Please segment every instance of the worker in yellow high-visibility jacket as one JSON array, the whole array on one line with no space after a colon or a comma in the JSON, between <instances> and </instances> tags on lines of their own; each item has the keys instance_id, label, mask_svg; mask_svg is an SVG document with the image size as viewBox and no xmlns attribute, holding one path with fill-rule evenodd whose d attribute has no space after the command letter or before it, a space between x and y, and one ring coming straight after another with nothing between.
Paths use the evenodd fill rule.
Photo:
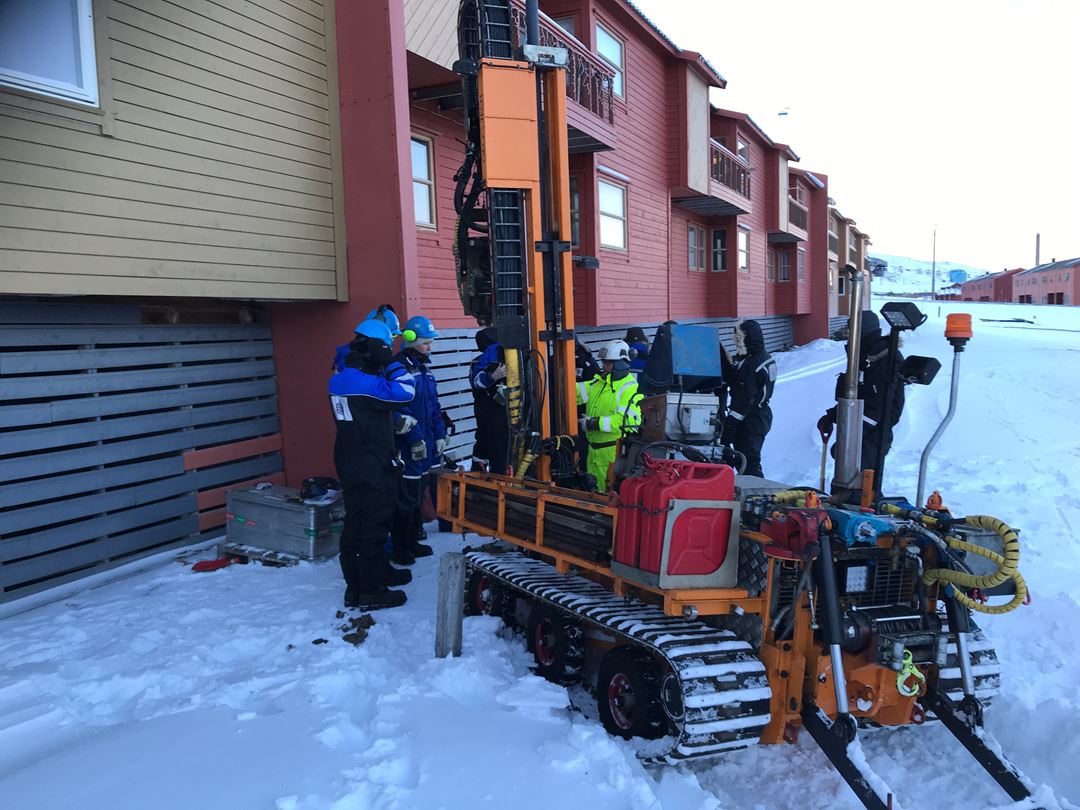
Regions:
<instances>
[{"instance_id":1,"label":"worker in yellow high-visibility jacket","mask_svg":"<svg viewBox=\"0 0 1080 810\"><path fill-rule=\"evenodd\" d=\"M624 340L613 340L600 350L599 356L603 364L603 373L577 385L577 404L585 406L585 413L578 424L588 443L587 472L595 476L599 492L607 491L609 470L617 455L617 442L623 435L637 431L642 423L640 404L642 396L638 391L637 381L630 373L630 348Z\"/></svg>"}]
</instances>

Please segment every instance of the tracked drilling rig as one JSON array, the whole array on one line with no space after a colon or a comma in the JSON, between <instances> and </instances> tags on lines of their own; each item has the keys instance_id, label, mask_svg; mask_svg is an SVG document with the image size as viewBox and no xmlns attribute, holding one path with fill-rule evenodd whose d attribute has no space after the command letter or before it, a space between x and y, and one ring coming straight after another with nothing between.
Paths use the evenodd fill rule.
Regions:
<instances>
[{"instance_id":1,"label":"tracked drilling rig","mask_svg":"<svg viewBox=\"0 0 1080 810\"><path fill-rule=\"evenodd\" d=\"M439 478L438 512L457 529L499 541L467 554L466 609L496 615L523 632L539 673L561 684L584 683L596 695L598 716L612 734L658 740L642 749L649 761L673 763L718 755L751 745L793 742L805 728L867 808L893 807L894 796L851 750L861 726L899 727L939 720L1015 801L1030 796L1029 786L983 729L982 710L997 692L1000 674L995 652L971 619L971 612L1000 613L1024 601L1017 532L992 517L952 515L941 507L879 497L859 455L861 404L852 385L839 402L837 468L831 493L736 474L728 465L668 458L673 444L637 446L610 496L575 490L574 332L570 264L564 53L539 45L536 3L526 6L523 42L509 0L462 0L458 33L468 147L456 188L458 285L466 313L496 327L506 355L512 474L449 472ZM913 327L918 312L901 306L885 314L895 330ZM851 304L849 353L856 363L861 301ZM951 323L948 335L959 355L970 335L970 324ZM990 607L981 600L986 593L1010 595L1007 605Z\"/></svg>"}]
</instances>

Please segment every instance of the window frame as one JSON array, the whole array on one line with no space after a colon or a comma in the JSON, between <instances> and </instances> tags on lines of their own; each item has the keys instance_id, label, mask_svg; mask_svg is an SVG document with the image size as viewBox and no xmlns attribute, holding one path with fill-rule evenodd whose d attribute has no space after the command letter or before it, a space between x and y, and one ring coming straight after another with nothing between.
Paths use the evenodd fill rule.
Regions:
<instances>
[{"instance_id":1,"label":"window frame","mask_svg":"<svg viewBox=\"0 0 1080 810\"><path fill-rule=\"evenodd\" d=\"M414 218L416 227L428 230L438 230L438 224L435 169L435 147L434 138L425 134L410 133L410 144L417 143L423 144L427 155L429 179L418 178L415 173L415 167L411 163L410 167L414 200ZM422 222L416 218L416 188L417 182L428 187L428 199L431 217L431 222Z\"/></svg>"},{"instance_id":2,"label":"window frame","mask_svg":"<svg viewBox=\"0 0 1080 810\"><path fill-rule=\"evenodd\" d=\"M570 240L572 249L581 248L581 191L583 176L579 174L570 174L568 187L570 228Z\"/></svg>"},{"instance_id":3,"label":"window frame","mask_svg":"<svg viewBox=\"0 0 1080 810\"><path fill-rule=\"evenodd\" d=\"M777 281L781 283L789 283L792 279L792 256L790 250L779 250L777 253Z\"/></svg>"},{"instance_id":4,"label":"window frame","mask_svg":"<svg viewBox=\"0 0 1080 810\"><path fill-rule=\"evenodd\" d=\"M688 222L688 268L690 272L708 273L708 259L706 245L706 229L698 223Z\"/></svg>"},{"instance_id":5,"label":"window frame","mask_svg":"<svg viewBox=\"0 0 1080 810\"><path fill-rule=\"evenodd\" d=\"M613 30L598 21L595 25L594 41L595 45L595 55L613 68L617 74L612 88L614 97L622 102L626 102L626 41L615 34ZM614 62L600 51L600 36L601 32L618 45L621 58L621 64Z\"/></svg>"},{"instance_id":6,"label":"window frame","mask_svg":"<svg viewBox=\"0 0 1080 810\"><path fill-rule=\"evenodd\" d=\"M837 297L846 297L846 278L841 271L837 276Z\"/></svg>"},{"instance_id":7,"label":"window frame","mask_svg":"<svg viewBox=\"0 0 1080 810\"><path fill-rule=\"evenodd\" d=\"M771 248L767 250L766 263L766 282L775 282L777 277L778 257L779 251Z\"/></svg>"},{"instance_id":8,"label":"window frame","mask_svg":"<svg viewBox=\"0 0 1080 810\"><path fill-rule=\"evenodd\" d=\"M748 167L750 164L750 145L748 140L744 140L741 136L736 135L736 148L734 152L736 156L745 162Z\"/></svg>"},{"instance_id":9,"label":"window frame","mask_svg":"<svg viewBox=\"0 0 1080 810\"><path fill-rule=\"evenodd\" d=\"M727 244L727 236L728 230L725 228L712 228L710 235L710 272L727 272L727 255L728 251ZM717 243L717 236L720 236L721 245L718 250Z\"/></svg>"},{"instance_id":10,"label":"window frame","mask_svg":"<svg viewBox=\"0 0 1080 810\"><path fill-rule=\"evenodd\" d=\"M749 266L750 262L750 232L744 229L740 229L738 234L737 245L738 267L738 272L749 274L750 270Z\"/></svg>"},{"instance_id":11,"label":"window frame","mask_svg":"<svg viewBox=\"0 0 1080 810\"><path fill-rule=\"evenodd\" d=\"M597 221L599 233L599 245L601 249L625 253L629 253L628 212L628 196L629 186L603 177L597 177ZM600 187L602 183L619 190L622 195L623 206L621 216L605 212L603 208L603 198ZM604 217L621 220L623 245L617 246L608 244L603 241L603 232L602 223Z\"/></svg>"},{"instance_id":12,"label":"window frame","mask_svg":"<svg viewBox=\"0 0 1080 810\"><path fill-rule=\"evenodd\" d=\"M576 38L576 14L571 14L552 18L552 22L571 36ZM569 27L564 24L569 22Z\"/></svg>"},{"instance_id":13,"label":"window frame","mask_svg":"<svg viewBox=\"0 0 1080 810\"><path fill-rule=\"evenodd\" d=\"M98 58L98 38L95 24L94 0L74 0L75 28L77 37L78 61L83 80L81 85L75 85L38 75L23 73L12 68L6 68L0 63L0 87L30 93L52 99L100 109L102 104L102 93L99 81Z\"/></svg>"},{"instance_id":14,"label":"window frame","mask_svg":"<svg viewBox=\"0 0 1080 810\"><path fill-rule=\"evenodd\" d=\"M801 248L797 250L796 267L797 280L803 283L806 279L805 269L806 263L806 250Z\"/></svg>"}]
</instances>

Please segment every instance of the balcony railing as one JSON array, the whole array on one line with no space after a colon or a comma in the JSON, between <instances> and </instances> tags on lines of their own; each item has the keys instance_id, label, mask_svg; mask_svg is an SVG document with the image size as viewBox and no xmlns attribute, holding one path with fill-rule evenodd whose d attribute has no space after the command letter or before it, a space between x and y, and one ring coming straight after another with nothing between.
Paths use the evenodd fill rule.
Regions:
<instances>
[{"instance_id":1,"label":"balcony railing","mask_svg":"<svg viewBox=\"0 0 1080 810\"><path fill-rule=\"evenodd\" d=\"M614 72L603 61L589 53L585 46L546 16L540 15L540 46L565 48L568 52L568 63L566 71L567 97L609 124L613 124ZM515 27L515 45L519 47L526 42L526 22L524 9L514 4L511 11Z\"/></svg>"},{"instance_id":2,"label":"balcony railing","mask_svg":"<svg viewBox=\"0 0 1080 810\"><path fill-rule=\"evenodd\" d=\"M788 216L789 224L802 230L807 230L808 220L808 212L807 208L796 200L789 196L788 201Z\"/></svg>"},{"instance_id":3,"label":"balcony railing","mask_svg":"<svg viewBox=\"0 0 1080 810\"><path fill-rule=\"evenodd\" d=\"M710 139L710 175L712 179L733 190L744 197L750 200L750 170L742 161L717 141Z\"/></svg>"}]
</instances>

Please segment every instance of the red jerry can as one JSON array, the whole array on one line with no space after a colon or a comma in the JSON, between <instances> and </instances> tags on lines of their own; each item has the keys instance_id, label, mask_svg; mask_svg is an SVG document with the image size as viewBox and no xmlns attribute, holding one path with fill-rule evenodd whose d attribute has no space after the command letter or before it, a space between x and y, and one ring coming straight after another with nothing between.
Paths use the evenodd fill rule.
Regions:
<instances>
[{"instance_id":1,"label":"red jerry can","mask_svg":"<svg viewBox=\"0 0 1080 810\"><path fill-rule=\"evenodd\" d=\"M734 472L729 466L647 458L645 475L624 481L620 493L620 510L613 570L623 576L663 588L733 587L737 580L738 517L740 506L734 499Z\"/></svg>"}]
</instances>

